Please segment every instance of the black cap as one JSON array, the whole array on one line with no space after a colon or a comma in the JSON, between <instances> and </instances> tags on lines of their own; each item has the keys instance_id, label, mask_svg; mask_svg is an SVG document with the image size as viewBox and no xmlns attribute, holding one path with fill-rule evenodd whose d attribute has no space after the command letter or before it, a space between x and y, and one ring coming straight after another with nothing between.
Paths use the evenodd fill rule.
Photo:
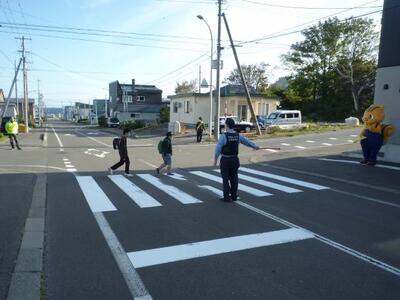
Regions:
<instances>
[{"instance_id":1,"label":"black cap","mask_svg":"<svg viewBox=\"0 0 400 300\"><path fill-rule=\"evenodd\" d=\"M227 118L225 122L225 123L227 126L228 127L232 129L234 127L235 123L233 119L231 118Z\"/></svg>"},{"instance_id":2,"label":"black cap","mask_svg":"<svg viewBox=\"0 0 400 300\"><path fill-rule=\"evenodd\" d=\"M167 138L168 137L172 136L172 131L171 133L170 131L166 133Z\"/></svg>"}]
</instances>

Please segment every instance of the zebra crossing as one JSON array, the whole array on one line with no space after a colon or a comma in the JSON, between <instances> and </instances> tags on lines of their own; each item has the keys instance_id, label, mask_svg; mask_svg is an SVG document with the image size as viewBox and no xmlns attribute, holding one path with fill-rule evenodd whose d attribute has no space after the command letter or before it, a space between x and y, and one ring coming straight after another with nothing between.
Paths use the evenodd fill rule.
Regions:
<instances>
[{"instance_id":1,"label":"zebra crossing","mask_svg":"<svg viewBox=\"0 0 400 300\"><path fill-rule=\"evenodd\" d=\"M215 174L220 172L220 170L210 170L206 171L194 170L183 174L175 173L175 176L158 176L147 173L139 173L129 179L121 175L108 175L107 178L117 187L119 192L126 195L138 208L148 208L163 207L162 202L170 198L184 205L197 204L202 204L210 197L198 197L200 191L207 191L222 198L222 180L221 176ZM252 183L253 187L239 182L238 188L239 192L260 199L273 196L275 192L282 193L293 194L302 192L306 189L317 190L324 190L330 188L310 182L275 174L246 167L239 168L239 181ZM95 213L100 212L113 211L117 210L104 188L102 188L93 176L76 176L77 181L90 209ZM196 183L197 179L208 184L204 184ZM188 189L188 184L193 184L193 189ZM160 193L165 195L165 199L160 197ZM188 190L193 191L196 195L190 194ZM276 181L264 180L266 178ZM186 186L181 186L184 182Z\"/></svg>"}]
</instances>

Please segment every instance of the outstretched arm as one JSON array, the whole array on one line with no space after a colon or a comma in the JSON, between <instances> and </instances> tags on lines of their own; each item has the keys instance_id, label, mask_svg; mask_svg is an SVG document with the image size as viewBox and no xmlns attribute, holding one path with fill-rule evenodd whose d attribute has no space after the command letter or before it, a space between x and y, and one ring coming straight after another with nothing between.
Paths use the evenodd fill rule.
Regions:
<instances>
[{"instance_id":1,"label":"outstretched arm","mask_svg":"<svg viewBox=\"0 0 400 300\"><path fill-rule=\"evenodd\" d=\"M256 144L245 137L241 135L240 134L239 141L240 143L248 147L255 149L255 150L259 150L260 148L260 147L256 145Z\"/></svg>"}]
</instances>

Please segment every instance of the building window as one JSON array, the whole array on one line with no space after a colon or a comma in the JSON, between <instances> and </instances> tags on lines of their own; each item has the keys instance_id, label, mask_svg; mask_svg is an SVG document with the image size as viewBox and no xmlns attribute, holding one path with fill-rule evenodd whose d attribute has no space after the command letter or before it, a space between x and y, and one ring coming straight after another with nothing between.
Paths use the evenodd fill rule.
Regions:
<instances>
[{"instance_id":1,"label":"building window","mask_svg":"<svg viewBox=\"0 0 400 300\"><path fill-rule=\"evenodd\" d=\"M190 101L184 101L184 112L186 113L190 113Z\"/></svg>"},{"instance_id":2,"label":"building window","mask_svg":"<svg viewBox=\"0 0 400 300\"><path fill-rule=\"evenodd\" d=\"M173 113L177 113L178 111L178 102L173 102Z\"/></svg>"},{"instance_id":3,"label":"building window","mask_svg":"<svg viewBox=\"0 0 400 300\"><path fill-rule=\"evenodd\" d=\"M145 101L145 96L136 96L136 101Z\"/></svg>"},{"instance_id":4,"label":"building window","mask_svg":"<svg viewBox=\"0 0 400 300\"><path fill-rule=\"evenodd\" d=\"M130 103L132 103L132 96L128 95L123 95L123 102Z\"/></svg>"}]
</instances>

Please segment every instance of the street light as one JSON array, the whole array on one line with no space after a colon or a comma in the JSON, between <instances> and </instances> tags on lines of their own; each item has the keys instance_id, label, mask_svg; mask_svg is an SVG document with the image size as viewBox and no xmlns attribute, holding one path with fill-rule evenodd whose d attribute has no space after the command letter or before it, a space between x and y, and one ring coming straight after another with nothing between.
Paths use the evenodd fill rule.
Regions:
<instances>
[{"instance_id":1,"label":"street light","mask_svg":"<svg viewBox=\"0 0 400 300\"><path fill-rule=\"evenodd\" d=\"M211 138L212 132L212 80L213 60L213 37L211 29L209 25L205 19L201 15L197 15L197 18L203 21L207 26L208 27L211 39L211 50L210 57L211 61L210 68L210 81L209 85L210 89L209 94L210 107L209 124L209 135ZM215 124L215 130L219 130L219 124Z\"/></svg>"}]
</instances>

